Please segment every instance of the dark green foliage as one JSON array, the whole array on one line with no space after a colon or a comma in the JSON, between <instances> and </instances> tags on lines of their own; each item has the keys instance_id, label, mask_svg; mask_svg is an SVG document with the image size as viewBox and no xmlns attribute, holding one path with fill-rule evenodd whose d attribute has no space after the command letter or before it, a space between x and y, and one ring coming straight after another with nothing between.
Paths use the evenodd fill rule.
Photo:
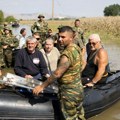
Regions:
<instances>
[{"instance_id":1,"label":"dark green foliage","mask_svg":"<svg viewBox=\"0 0 120 120\"><path fill-rule=\"evenodd\" d=\"M5 21L9 23L12 22L16 21L16 20L13 16L9 16L5 18Z\"/></svg>"},{"instance_id":2,"label":"dark green foliage","mask_svg":"<svg viewBox=\"0 0 120 120\"><path fill-rule=\"evenodd\" d=\"M105 7L104 12L104 16L120 16L120 5L118 4L114 4L112 5L107 6L109 7Z\"/></svg>"},{"instance_id":3,"label":"dark green foliage","mask_svg":"<svg viewBox=\"0 0 120 120\"><path fill-rule=\"evenodd\" d=\"M4 14L2 10L0 10L0 23L1 25L4 21Z\"/></svg>"}]
</instances>

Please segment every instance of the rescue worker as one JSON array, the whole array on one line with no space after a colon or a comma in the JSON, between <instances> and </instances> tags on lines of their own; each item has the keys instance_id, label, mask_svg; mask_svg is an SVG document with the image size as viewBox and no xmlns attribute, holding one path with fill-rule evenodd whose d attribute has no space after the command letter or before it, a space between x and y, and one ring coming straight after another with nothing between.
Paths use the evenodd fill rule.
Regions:
<instances>
[{"instance_id":1,"label":"rescue worker","mask_svg":"<svg viewBox=\"0 0 120 120\"><path fill-rule=\"evenodd\" d=\"M17 39L18 38L14 38L16 37L12 35L12 31L9 27L5 27L7 28L4 28L4 34L1 39L1 43L2 45L4 58L6 66L7 67L12 67L12 54L13 52L12 51L16 48L18 47L19 43Z\"/></svg>"},{"instance_id":2,"label":"rescue worker","mask_svg":"<svg viewBox=\"0 0 120 120\"><path fill-rule=\"evenodd\" d=\"M34 23L31 27L31 31L32 33L39 32L39 33L41 37L42 42L44 42L46 38L46 35L48 31L48 23L44 20L45 16L41 14L38 16L38 18L39 20Z\"/></svg>"},{"instance_id":3,"label":"rescue worker","mask_svg":"<svg viewBox=\"0 0 120 120\"><path fill-rule=\"evenodd\" d=\"M85 56L86 51L86 47L84 46L86 46L86 42L84 36L84 32L80 27L80 20L78 19L76 19L74 23L74 25L73 29L75 32L74 43L76 44L81 48L83 56Z\"/></svg>"},{"instance_id":4,"label":"rescue worker","mask_svg":"<svg viewBox=\"0 0 120 120\"><path fill-rule=\"evenodd\" d=\"M60 120L85 120L84 115L84 111L82 106L83 98L83 87L81 81L81 77L80 75L82 67L82 56L80 48L75 44L73 43L74 39L74 33L73 29L69 26L64 26L59 29L59 38L61 42L60 43L62 46L63 44L65 48L60 57L60 59L58 65L58 66L51 76L41 85L36 86L33 90L33 92L36 96L37 95L41 92L49 85L54 82L57 78L58 80L59 92L59 96L61 107L63 118Z\"/></svg>"},{"instance_id":5,"label":"rescue worker","mask_svg":"<svg viewBox=\"0 0 120 120\"><path fill-rule=\"evenodd\" d=\"M1 40L0 38L0 77L2 74L2 67L5 67L4 57L3 54L3 50Z\"/></svg>"}]
</instances>

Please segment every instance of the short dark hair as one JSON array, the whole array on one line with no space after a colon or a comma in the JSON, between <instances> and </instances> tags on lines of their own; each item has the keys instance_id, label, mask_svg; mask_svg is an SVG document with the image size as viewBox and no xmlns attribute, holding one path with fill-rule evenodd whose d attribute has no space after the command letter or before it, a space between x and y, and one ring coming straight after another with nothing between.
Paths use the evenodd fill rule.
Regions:
<instances>
[{"instance_id":1,"label":"short dark hair","mask_svg":"<svg viewBox=\"0 0 120 120\"><path fill-rule=\"evenodd\" d=\"M20 30L20 34L21 34L27 29L23 28Z\"/></svg>"},{"instance_id":2,"label":"short dark hair","mask_svg":"<svg viewBox=\"0 0 120 120\"><path fill-rule=\"evenodd\" d=\"M69 32L74 33L74 29L73 31L72 27L68 26L63 26L58 29L59 31L59 33L63 32L67 32L65 31Z\"/></svg>"},{"instance_id":3,"label":"short dark hair","mask_svg":"<svg viewBox=\"0 0 120 120\"><path fill-rule=\"evenodd\" d=\"M75 22L79 21L80 23L80 20L78 19L76 19Z\"/></svg>"}]
</instances>

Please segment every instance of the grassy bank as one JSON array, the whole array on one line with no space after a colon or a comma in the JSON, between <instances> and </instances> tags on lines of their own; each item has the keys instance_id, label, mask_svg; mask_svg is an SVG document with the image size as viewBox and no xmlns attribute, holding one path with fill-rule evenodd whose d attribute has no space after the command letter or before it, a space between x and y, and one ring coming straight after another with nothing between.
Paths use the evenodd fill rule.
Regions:
<instances>
[{"instance_id":1,"label":"grassy bank","mask_svg":"<svg viewBox=\"0 0 120 120\"><path fill-rule=\"evenodd\" d=\"M87 39L89 35L93 33L98 33L101 37L102 41L107 43L107 42L111 43L116 42L120 44L120 16L116 16L118 17L104 17L88 18L80 18L81 22L81 27L83 30L87 30L85 32L85 36ZM74 20L47 20L48 23L50 28L55 32L57 32L57 27L60 25L67 25L74 26ZM31 21L27 20L29 21L21 21L21 24L27 24L31 25L36 21Z\"/></svg>"}]
</instances>

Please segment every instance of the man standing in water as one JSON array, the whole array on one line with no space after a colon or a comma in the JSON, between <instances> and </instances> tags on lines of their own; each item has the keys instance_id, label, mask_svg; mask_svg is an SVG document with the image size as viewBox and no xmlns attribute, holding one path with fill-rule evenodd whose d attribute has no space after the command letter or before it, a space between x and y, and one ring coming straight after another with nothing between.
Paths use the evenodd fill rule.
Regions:
<instances>
[{"instance_id":1,"label":"man standing in water","mask_svg":"<svg viewBox=\"0 0 120 120\"><path fill-rule=\"evenodd\" d=\"M82 67L82 60L81 51L79 47L75 44L73 43L74 37L74 32L72 28L68 26L64 26L59 29L59 37L60 43L62 46L63 44L65 48L60 57L60 58L57 69L56 69L50 77L41 85L37 86L33 89L33 93L36 95L37 95L41 92L49 85L55 80L58 79L59 92L59 96L61 107L62 112L63 116L62 120L85 120L84 115L84 111L82 106L83 98L83 87L81 83L81 78L80 74Z\"/></svg>"}]
</instances>

